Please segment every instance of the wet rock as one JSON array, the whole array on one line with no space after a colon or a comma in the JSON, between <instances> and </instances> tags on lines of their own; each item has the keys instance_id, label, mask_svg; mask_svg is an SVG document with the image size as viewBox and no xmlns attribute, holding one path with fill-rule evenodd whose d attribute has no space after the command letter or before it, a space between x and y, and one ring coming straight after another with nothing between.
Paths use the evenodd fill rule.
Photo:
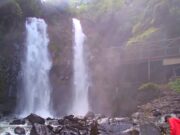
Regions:
<instances>
[{"instance_id":1,"label":"wet rock","mask_svg":"<svg viewBox=\"0 0 180 135\"><path fill-rule=\"evenodd\" d=\"M0 119L3 118L3 115L0 111Z\"/></svg>"},{"instance_id":2,"label":"wet rock","mask_svg":"<svg viewBox=\"0 0 180 135\"><path fill-rule=\"evenodd\" d=\"M7 132L3 135L12 135L8 132Z\"/></svg>"},{"instance_id":3,"label":"wet rock","mask_svg":"<svg viewBox=\"0 0 180 135\"><path fill-rule=\"evenodd\" d=\"M50 125L47 125L47 127L51 132L53 129L54 128Z\"/></svg>"},{"instance_id":4,"label":"wet rock","mask_svg":"<svg viewBox=\"0 0 180 135\"><path fill-rule=\"evenodd\" d=\"M134 123L133 118L139 118L139 113L133 115L132 118L112 118L104 117L102 118L100 117L97 119L95 114L89 112L86 117L82 118L76 117L74 117L74 115L65 116L64 118L60 119L53 119L49 118L46 122L48 123L44 124L45 120L42 118L36 115L32 114L25 119L29 120L32 124L32 128L30 132L30 135L108 135L106 134L115 135L140 135L138 134L145 135L160 135L160 133L159 128L152 124L142 124L141 122L141 126L139 126L140 122ZM151 113L156 111L158 110L152 110Z\"/></svg>"},{"instance_id":5,"label":"wet rock","mask_svg":"<svg viewBox=\"0 0 180 135\"><path fill-rule=\"evenodd\" d=\"M163 114L158 110L154 110L153 112L153 116L156 117L161 116Z\"/></svg>"},{"instance_id":6,"label":"wet rock","mask_svg":"<svg viewBox=\"0 0 180 135\"><path fill-rule=\"evenodd\" d=\"M63 119L59 119L58 122L61 126L62 125L64 124L64 120Z\"/></svg>"},{"instance_id":7,"label":"wet rock","mask_svg":"<svg viewBox=\"0 0 180 135\"><path fill-rule=\"evenodd\" d=\"M129 129L123 132L122 135L140 135L140 134L139 130L132 128L130 129Z\"/></svg>"},{"instance_id":8,"label":"wet rock","mask_svg":"<svg viewBox=\"0 0 180 135\"><path fill-rule=\"evenodd\" d=\"M130 116L134 119L139 119L139 118L141 114L140 112L137 112L131 115L133 116Z\"/></svg>"},{"instance_id":9,"label":"wet rock","mask_svg":"<svg viewBox=\"0 0 180 135\"><path fill-rule=\"evenodd\" d=\"M66 116L63 118L71 121L75 120L74 119L74 115L68 115L70 116Z\"/></svg>"},{"instance_id":10,"label":"wet rock","mask_svg":"<svg viewBox=\"0 0 180 135\"><path fill-rule=\"evenodd\" d=\"M180 110L173 110L172 113L175 114L180 114Z\"/></svg>"},{"instance_id":11,"label":"wet rock","mask_svg":"<svg viewBox=\"0 0 180 135\"><path fill-rule=\"evenodd\" d=\"M140 125L140 129L141 135L161 135L160 131L155 125L151 124L143 124L145 125Z\"/></svg>"},{"instance_id":12,"label":"wet rock","mask_svg":"<svg viewBox=\"0 0 180 135\"><path fill-rule=\"evenodd\" d=\"M53 132L56 134L60 133L63 129L63 126L59 126L55 128Z\"/></svg>"},{"instance_id":13,"label":"wet rock","mask_svg":"<svg viewBox=\"0 0 180 135\"><path fill-rule=\"evenodd\" d=\"M58 126L60 123L59 124L58 120L51 120L47 121L49 125L54 125Z\"/></svg>"},{"instance_id":14,"label":"wet rock","mask_svg":"<svg viewBox=\"0 0 180 135\"><path fill-rule=\"evenodd\" d=\"M173 115L171 114L167 114L161 117L163 118L160 119L163 119L163 122L167 123L169 118L173 117Z\"/></svg>"},{"instance_id":15,"label":"wet rock","mask_svg":"<svg viewBox=\"0 0 180 135\"><path fill-rule=\"evenodd\" d=\"M41 117L35 114L31 114L24 119L26 119L32 124L38 123L39 124L45 124L45 119L44 119Z\"/></svg>"},{"instance_id":16,"label":"wet rock","mask_svg":"<svg viewBox=\"0 0 180 135\"><path fill-rule=\"evenodd\" d=\"M85 118L94 119L95 118L95 114L92 112L88 112L85 116Z\"/></svg>"},{"instance_id":17,"label":"wet rock","mask_svg":"<svg viewBox=\"0 0 180 135\"><path fill-rule=\"evenodd\" d=\"M44 125L38 124L35 123L32 128L30 132L30 135L54 135L48 128L48 127Z\"/></svg>"},{"instance_id":18,"label":"wet rock","mask_svg":"<svg viewBox=\"0 0 180 135\"><path fill-rule=\"evenodd\" d=\"M14 133L20 135L25 135L25 133L26 133L24 128L20 127L16 127L14 130Z\"/></svg>"},{"instance_id":19,"label":"wet rock","mask_svg":"<svg viewBox=\"0 0 180 135\"><path fill-rule=\"evenodd\" d=\"M121 135L123 131L127 131L126 130L131 128L132 126L133 128L133 123L128 120L129 119L121 118L104 118L100 120L98 120L99 128L99 130L100 134L108 134L106 133L116 135Z\"/></svg>"},{"instance_id":20,"label":"wet rock","mask_svg":"<svg viewBox=\"0 0 180 135\"><path fill-rule=\"evenodd\" d=\"M132 129L134 130L130 131L130 135L140 135L140 132L136 129Z\"/></svg>"},{"instance_id":21,"label":"wet rock","mask_svg":"<svg viewBox=\"0 0 180 135\"><path fill-rule=\"evenodd\" d=\"M93 121L93 123L91 125L90 135L98 135L99 134L98 129L98 125L97 121Z\"/></svg>"},{"instance_id":22,"label":"wet rock","mask_svg":"<svg viewBox=\"0 0 180 135\"><path fill-rule=\"evenodd\" d=\"M17 120L13 120L10 124L11 125L24 125L25 124L25 120L23 119L15 119Z\"/></svg>"},{"instance_id":23,"label":"wet rock","mask_svg":"<svg viewBox=\"0 0 180 135\"><path fill-rule=\"evenodd\" d=\"M49 117L45 120L50 121L55 119Z\"/></svg>"},{"instance_id":24,"label":"wet rock","mask_svg":"<svg viewBox=\"0 0 180 135\"><path fill-rule=\"evenodd\" d=\"M100 114L96 114L94 119L97 120L107 117L104 115Z\"/></svg>"}]
</instances>

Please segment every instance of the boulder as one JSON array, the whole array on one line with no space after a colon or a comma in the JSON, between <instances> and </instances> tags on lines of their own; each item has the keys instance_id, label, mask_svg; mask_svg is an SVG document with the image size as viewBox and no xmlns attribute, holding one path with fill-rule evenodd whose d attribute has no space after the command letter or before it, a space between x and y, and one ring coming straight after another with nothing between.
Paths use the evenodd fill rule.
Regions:
<instances>
[{"instance_id":1,"label":"boulder","mask_svg":"<svg viewBox=\"0 0 180 135\"><path fill-rule=\"evenodd\" d=\"M54 133L56 134L60 133L63 129L63 126L59 126L54 129Z\"/></svg>"},{"instance_id":2,"label":"boulder","mask_svg":"<svg viewBox=\"0 0 180 135\"><path fill-rule=\"evenodd\" d=\"M62 125L64 124L64 119L59 119L58 122L61 126Z\"/></svg>"},{"instance_id":3,"label":"boulder","mask_svg":"<svg viewBox=\"0 0 180 135\"><path fill-rule=\"evenodd\" d=\"M53 131L53 127L51 125L47 125L47 128L51 131Z\"/></svg>"},{"instance_id":4,"label":"boulder","mask_svg":"<svg viewBox=\"0 0 180 135\"><path fill-rule=\"evenodd\" d=\"M180 114L180 110L173 110L172 113L178 115L176 114Z\"/></svg>"},{"instance_id":5,"label":"boulder","mask_svg":"<svg viewBox=\"0 0 180 135\"><path fill-rule=\"evenodd\" d=\"M31 124L39 123L37 124L45 124L45 119L44 119L41 117L35 114L31 114L24 119L28 120Z\"/></svg>"},{"instance_id":6,"label":"boulder","mask_svg":"<svg viewBox=\"0 0 180 135\"><path fill-rule=\"evenodd\" d=\"M50 125L54 125L58 126L60 123L59 124L58 120L50 120L46 122Z\"/></svg>"},{"instance_id":7,"label":"boulder","mask_svg":"<svg viewBox=\"0 0 180 135\"><path fill-rule=\"evenodd\" d=\"M160 111L160 110L155 109L153 112L153 116L156 117L163 115L162 114Z\"/></svg>"},{"instance_id":8,"label":"boulder","mask_svg":"<svg viewBox=\"0 0 180 135\"><path fill-rule=\"evenodd\" d=\"M25 129L21 127L17 127L14 129L14 133L20 135L25 135L26 133Z\"/></svg>"},{"instance_id":9,"label":"boulder","mask_svg":"<svg viewBox=\"0 0 180 135\"><path fill-rule=\"evenodd\" d=\"M35 123L32 128L30 132L30 135L54 135L49 129L47 126Z\"/></svg>"},{"instance_id":10,"label":"boulder","mask_svg":"<svg viewBox=\"0 0 180 135\"><path fill-rule=\"evenodd\" d=\"M96 118L95 117L95 114L92 112L88 112L85 116L85 118L92 119Z\"/></svg>"},{"instance_id":11,"label":"boulder","mask_svg":"<svg viewBox=\"0 0 180 135\"><path fill-rule=\"evenodd\" d=\"M5 133L3 134L5 135L12 135L8 132L7 132Z\"/></svg>"},{"instance_id":12,"label":"boulder","mask_svg":"<svg viewBox=\"0 0 180 135\"><path fill-rule=\"evenodd\" d=\"M25 120L23 119L15 119L17 120L12 120L14 121L10 122L10 125L24 125L25 124Z\"/></svg>"},{"instance_id":13,"label":"boulder","mask_svg":"<svg viewBox=\"0 0 180 135\"><path fill-rule=\"evenodd\" d=\"M128 120L130 119L122 118L105 118L98 120L99 128L100 135L101 134L103 134L110 133L114 135L120 135L125 131L132 128L133 127L133 123L130 121Z\"/></svg>"},{"instance_id":14,"label":"boulder","mask_svg":"<svg viewBox=\"0 0 180 135\"><path fill-rule=\"evenodd\" d=\"M98 125L97 121L93 121L92 125L91 123L90 135L98 135L99 134L98 129Z\"/></svg>"},{"instance_id":15,"label":"boulder","mask_svg":"<svg viewBox=\"0 0 180 135\"><path fill-rule=\"evenodd\" d=\"M46 120L50 121L48 120L55 120L53 118L48 117Z\"/></svg>"},{"instance_id":16,"label":"boulder","mask_svg":"<svg viewBox=\"0 0 180 135\"><path fill-rule=\"evenodd\" d=\"M71 121L75 120L74 119L74 115L68 115L70 116L66 116L63 118Z\"/></svg>"},{"instance_id":17,"label":"boulder","mask_svg":"<svg viewBox=\"0 0 180 135\"><path fill-rule=\"evenodd\" d=\"M3 112L2 114L0 109L0 119L3 118Z\"/></svg>"},{"instance_id":18,"label":"boulder","mask_svg":"<svg viewBox=\"0 0 180 135\"><path fill-rule=\"evenodd\" d=\"M155 125L151 124L143 124L145 125L140 125L140 131L141 135L161 135L160 131Z\"/></svg>"},{"instance_id":19,"label":"boulder","mask_svg":"<svg viewBox=\"0 0 180 135\"><path fill-rule=\"evenodd\" d=\"M123 135L140 135L140 134L139 130L132 128L128 130L126 130L126 131L121 134Z\"/></svg>"}]
</instances>

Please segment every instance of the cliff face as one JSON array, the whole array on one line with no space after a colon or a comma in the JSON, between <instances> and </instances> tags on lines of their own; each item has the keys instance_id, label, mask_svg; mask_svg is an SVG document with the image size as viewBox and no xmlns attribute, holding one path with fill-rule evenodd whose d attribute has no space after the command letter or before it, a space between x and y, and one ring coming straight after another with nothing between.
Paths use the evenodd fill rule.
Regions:
<instances>
[{"instance_id":1,"label":"cliff face","mask_svg":"<svg viewBox=\"0 0 180 135\"><path fill-rule=\"evenodd\" d=\"M16 95L18 88L18 79L20 68L20 60L22 55L23 45L23 38L25 37L24 32L24 27L21 10L19 6L16 2L12 1L1 1L0 4L0 17L1 15L0 22L0 112L2 112L6 114L10 112L11 109L13 111L16 100Z\"/></svg>"},{"instance_id":2,"label":"cliff face","mask_svg":"<svg viewBox=\"0 0 180 135\"><path fill-rule=\"evenodd\" d=\"M92 89L90 93L92 101L92 108L97 111L109 114L127 114L135 109L137 104L136 99L137 93L136 89L139 83L148 82L147 73L147 63L136 64L122 65L121 60L121 47L130 46L134 46L134 48L139 45L146 46L155 45L172 45L179 44L180 40L179 39L172 42L165 41L172 38L178 38L180 35L180 30L178 27L180 23L179 17L180 17L179 11L180 3L178 0L150 0L152 1L144 0L121 0L117 1L115 0L109 1L107 0L93 1L92 4L80 6L77 14L81 19L84 30L88 38L87 41L90 53L89 58L89 64L92 77ZM154 77L154 81L158 82L163 80L165 75L161 75L162 67L160 62L157 62L152 65L152 72ZM115 109L111 109L113 105ZM98 101L94 102L93 103L94 99ZM163 40L165 42L158 42Z\"/></svg>"},{"instance_id":3,"label":"cliff face","mask_svg":"<svg viewBox=\"0 0 180 135\"><path fill-rule=\"evenodd\" d=\"M71 16L68 12L63 9L50 6L45 7L41 4L39 0L29 0L28 2L25 0L5 0L0 2L0 57L0 111L4 114L8 114L14 111L18 98L21 98L18 93L22 91L21 62L25 57L24 51L26 35L25 28L25 21L27 17L39 17L44 19L48 25L48 32L50 40L49 49L51 54L51 58L53 62L53 66L50 73L52 88L52 102L57 111L63 115L65 109L66 111L70 102L69 100L71 96L70 91L71 87L72 65L72 25Z\"/></svg>"},{"instance_id":4,"label":"cliff face","mask_svg":"<svg viewBox=\"0 0 180 135\"><path fill-rule=\"evenodd\" d=\"M71 15L65 12L58 12L55 16L47 18L50 41L49 47L51 54L53 65L50 73L50 77L52 86L52 100L56 113L61 115L66 114L70 104L71 104L72 94L71 96L72 82L72 77L73 73L72 64L73 57L72 56L72 42L73 44L72 38L73 34L72 33L72 22Z\"/></svg>"},{"instance_id":5,"label":"cliff face","mask_svg":"<svg viewBox=\"0 0 180 135\"><path fill-rule=\"evenodd\" d=\"M150 1L146 0L118 0L120 1L112 0L113 1L104 0L96 1L96 0L85 7L84 5L80 6L78 13L82 19L86 20L86 24L90 29L92 25L96 30L99 36L103 34L104 35L100 38L97 36L93 36L97 39L106 40L105 44L109 44L109 46L119 46L123 44L126 45L133 45L141 42L140 44L145 41L156 41L164 39L178 37L180 33L180 29L177 27L180 23L179 17L180 15L179 11L180 3L178 0L154 0Z\"/></svg>"},{"instance_id":6,"label":"cliff face","mask_svg":"<svg viewBox=\"0 0 180 135\"><path fill-rule=\"evenodd\" d=\"M91 76L91 85L89 93L89 97L92 110L99 113L125 115L134 111L137 104L135 98L137 94L136 88L140 85L132 82L144 82L147 78L145 77L146 69L146 64L122 66L120 48L123 46L151 45L150 42L152 41L162 45L166 43L157 41L180 37L180 9L180 0L112 0L94 0L92 4L80 6L76 11L76 15L80 18L84 32L88 38L86 41L87 46L86 51L88 59L89 69ZM66 114L70 106L72 97L72 78L73 74L72 70L72 34L72 15L66 9L64 5L62 8L48 6L44 7L39 0L12 0L1 0L0 5L0 91L0 110L6 114L13 110L18 97L17 93L21 88L21 61L24 56L23 51L24 53L25 30L24 25L26 17L41 17L48 23L48 32L50 40L49 49L51 54L51 58L53 62L53 66L50 73L50 77L52 86L52 102L57 114L61 115ZM179 39L170 44L178 44L180 41ZM155 65L154 71L156 71L158 65ZM4 107L8 105L8 109Z\"/></svg>"}]
</instances>

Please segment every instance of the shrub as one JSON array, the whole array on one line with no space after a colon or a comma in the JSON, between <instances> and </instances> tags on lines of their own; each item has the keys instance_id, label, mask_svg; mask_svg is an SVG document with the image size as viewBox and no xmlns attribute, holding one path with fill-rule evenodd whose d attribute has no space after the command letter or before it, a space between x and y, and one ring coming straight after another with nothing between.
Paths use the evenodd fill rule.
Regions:
<instances>
[{"instance_id":1,"label":"shrub","mask_svg":"<svg viewBox=\"0 0 180 135\"><path fill-rule=\"evenodd\" d=\"M40 0L15 0L19 5L22 10L23 16L26 17L39 16L37 17L41 16L42 12L42 5Z\"/></svg>"},{"instance_id":2,"label":"shrub","mask_svg":"<svg viewBox=\"0 0 180 135\"><path fill-rule=\"evenodd\" d=\"M22 11L19 5L16 1L12 0L8 0L5 2L0 7L0 25L4 27L3 28L7 31L7 27L12 25L14 23L20 19L21 19L22 15ZM2 31L2 28L1 29Z\"/></svg>"},{"instance_id":3,"label":"shrub","mask_svg":"<svg viewBox=\"0 0 180 135\"><path fill-rule=\"evenodd\" d=\"M160 97L162 94L160 90L159 85L158 85L154 83L150 82L148 83L143 84L137 89L139 89L138 96L137 96L139 103L140 104L144 104L149 102L155 99Z\"/></svg>"},{"instance_id":4,"label":"shrub","mask_svg":"<svg viewBox=\"0 0 180 135\"><path fill-rule=\"evenodd\" d=\"M173 90L178 91L176 92L180 92L180 78L177 78L177 79L168 83L169 87Z\"/></svg>"},{"instance_id":5,"label":"shrub","mask_svg":"<svg viewBox=\"0 0 180 135\"><path fill-rule=\"evenodd\" d=\"M143 84L138 88L140 91L149 90L159 90L159 86L157 84L150 82L148 83Z\"/></svg>"}]
</instances>

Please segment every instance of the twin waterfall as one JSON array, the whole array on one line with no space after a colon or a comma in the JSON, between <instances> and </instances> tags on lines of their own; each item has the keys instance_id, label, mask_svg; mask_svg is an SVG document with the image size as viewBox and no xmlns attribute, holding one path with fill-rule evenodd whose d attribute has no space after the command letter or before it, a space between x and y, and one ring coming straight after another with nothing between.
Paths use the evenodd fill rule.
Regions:
<instances>
[{"instance_id":1,"label":"twin waterfall","mask_svg":"<svg viewBox=\"0 0 180 135\"><path fill-rule=\"evenodd\" d=\"M50 107L51 101L51 88L49 78L49 72L51 68L52 64L49 55L48 49L48 45L49 41L47 31L47 25L43 19L33 18L28 18L26 22L26 32L27 30L26 47L25 58L22 64L23 86L23 92L21 93L20 112L21 116L25 116L31 114L29 113L34 113L41 116L46 117L52 116L52 107ZM74 54L73 67L74 71L73 82L73 99L72 108L70 111L71 114L78 115L84 115L88 112L89 108L88 99L88 86L89 88L88 79L87 68L85 63L84 50L84 45L83 47L85 36L83 32L82 33L82 28L79 20L73 18L74 32Z\"/></svg>"},{"instance_id":2,"label":"twin waterfall","mask_svg":"<svg viewBox=\"0 0 180 135\"><path fill-rule=\"evenodd\" d=\"M23 75L23 101L23 105L21 108L22 111L21 114L23 116L29 115L30 113L34 113L44 117L52 116L51 115L52 108L50 108L50 100L51 90L49 78L49 72L51 68L52 64L52 63L49 57L48 49L48 45L49 41L47 31L47 25L43 19L33 18L28 18L26 22L26 29L27 33L26 46L25 60L24 60L22 69Z\"/></svg>"},{"instance_id":3,"label":"twin waterfall","mask_svg":"<svg viewBox=\"0 0 180 135\"><path fill-rule=\"evenodd\" d=\"M75 19L73 19L74 33L74 58L73 62L74 74L73 82L74 86L73 85L74 91L74 99L73 104L72 113L76 115L84 115L88 112L89 108L88 97L88 89L89 85L88 80L88 75L85 58L84 51L84 44L85 36L82 30L82 28L79 20Z\"/></svg>"}]
</instances>

